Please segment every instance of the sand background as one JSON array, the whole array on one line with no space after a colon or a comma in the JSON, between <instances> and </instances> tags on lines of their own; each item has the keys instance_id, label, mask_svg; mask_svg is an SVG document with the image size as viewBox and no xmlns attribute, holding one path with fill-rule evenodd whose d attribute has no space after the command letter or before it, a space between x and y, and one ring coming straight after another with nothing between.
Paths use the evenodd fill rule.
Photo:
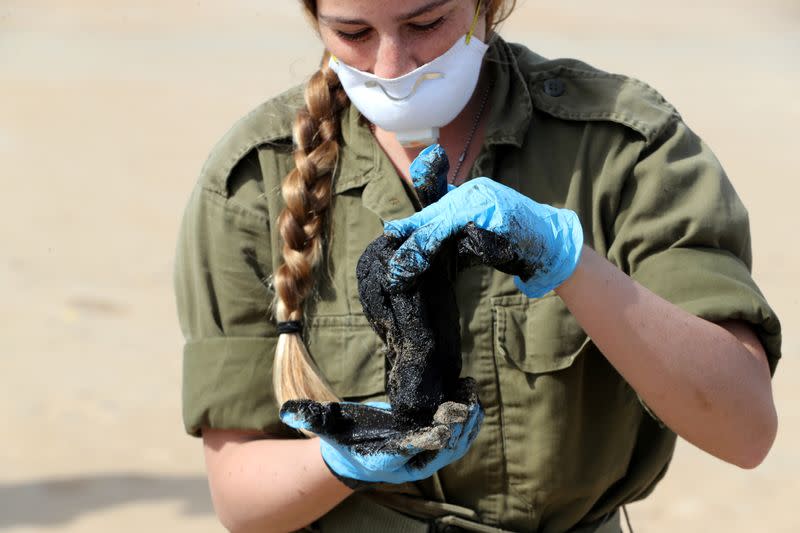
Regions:
<instances>
[{"instance_id":1,"label":"sand background","mask_svg":"<svg viewBox=\"0 0 800 533\"><path fill-rule=\"evenodd\" d=\"M234 121L259 102L306 78L322 50L300 15L296 3L276 0L113 0L1 0L0 5L0 151L2 191L0 214L0 421L0 530L12 532L219 531L207 494L199 441L184 435L180 417L180 338L171 288L173 249L181 210L208 151ZM774 384L781 425L776 444L762 467L743 472L681 443L669 476L648 500L629 509L638 532L695 531L800 531L797 501L800 491L800 378L798 374L800 307L800 248L796 245L800 100L800 4L795 0L558 1L524 0L501 33L549 57L571 56L648 81L672 101L723 162L751 213L756 278L782 319L785 333L784 354Z\"/></svg>"}]
</instances>

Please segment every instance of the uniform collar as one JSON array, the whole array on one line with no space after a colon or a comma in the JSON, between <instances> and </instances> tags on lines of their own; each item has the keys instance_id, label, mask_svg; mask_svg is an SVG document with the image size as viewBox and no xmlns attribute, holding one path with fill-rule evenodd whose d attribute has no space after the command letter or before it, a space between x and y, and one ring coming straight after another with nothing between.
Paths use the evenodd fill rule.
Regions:
<instances>
[{"instance_id":1,"label":"uniform collar","mask_svg":"<svg viewBox=\"0 0 800 533\"><path fill-rule=\"evenodd\" d=\"M359 111L351 104L343 112L341 122L341 129L342 139L339 163L334 177L333 190L335 195L351 189L363 186L370 180L381 152L380 148Z\"/></svg>"},{"instance_id":2,"label":"uniform collar","mask_svg":"<svg viewBox=\"0 0 800 533\"><path fill-rule=\"evenodd\" d=\"M342 127L342 139L340 157L334 177L332 194L337 195L356 188L363 187L362 200L364 207L372 211L383 220L392 220L409 216L416 210L402 179L399 179L392 163L376 141L366 122L355 106L351 105L343 112L341 123Z\"/></svg>"},{"instance_id":3,"label":"uniform collar","mask_svg":"<svg viewBox=\"0 0 800 533\"><path fill-rule=\"evenodd\" d=\"M505 144L521 147L527 134L533 114L533 103L527 80L521 71L515 54L507 42L496 34L490 40L490 46L485 60L486 64L484 75L489 76L493 84L489 97L490 109L484 143L488 145L498 145Z\"/></svg>"}]
</instances>

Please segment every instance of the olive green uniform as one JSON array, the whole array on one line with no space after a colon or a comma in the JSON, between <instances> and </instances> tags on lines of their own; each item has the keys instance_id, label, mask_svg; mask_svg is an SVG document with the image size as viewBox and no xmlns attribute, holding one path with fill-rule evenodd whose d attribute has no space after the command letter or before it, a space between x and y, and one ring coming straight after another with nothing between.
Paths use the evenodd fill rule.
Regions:
<instances>
[{"instance_id":1,"label":"olive green uniform","mask_svg":"<svg viewBox=\"0 0 800 533\"><path fill-rule=\"evenodd\" d=\"M750 240L747 214L715 157L658 92L633 79L605 73L573 60L549 61L497 37L490 46L485 73L494 79L484 145L471 174L489 176L542 203L574 210L582 221L586 243L644 286L691 313L713 321L735 319L750 322L766 348L772 372L780 356L780 324L750 276ZM480 522L513 531L561 532L610 515L625 503L645 497L664 474L674 449L675 435L649 413L636 394L604 358L556 294L530 300L515 288L512 277L478 266L459 275L456 286L462 329L463 375L476 378L486 415L480 434L465 457L412 488L424 498L474 509ZM282 209L280 182L292 166L291 124L304 96L298 87L260 106L236 125L213 151L188 204L178 246L176 278L178 308L186 343L184 355L184 419L187 432L198 436L202 427L254 429L289 438L298 436L280 423L272 388L272 360L278 334L269 308L274 296L268 280L281 261L277 218ZM382 221L410 216L418 205L352 105L342 114L342 151L333 184L332 229L326 263L306 312L304 335L311 354L336 392L349 401L375 400L384 396L384 349L362 314L355 275L356 261L369 242L382 233Z\"/></svg>"}]
</instances>

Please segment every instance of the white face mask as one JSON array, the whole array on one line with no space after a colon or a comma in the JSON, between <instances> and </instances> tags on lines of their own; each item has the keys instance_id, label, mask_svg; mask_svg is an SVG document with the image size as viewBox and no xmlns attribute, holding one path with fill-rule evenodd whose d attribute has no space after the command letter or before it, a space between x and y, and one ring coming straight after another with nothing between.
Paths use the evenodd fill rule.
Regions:
<instances>
[{"instance_id":1,"label":"white face mask","mask_svg":"<svg viewBox=\"0 0 800 533\"><path fill-rule=\"evenodd\" d=\"M395 133L400 143L408 147L433 144L438 140L440 128L450 123L463 110L476 88L484 55L489 46L470 34L465 38L459 38L453 46L442 55L410 72L397 78L387 79L353 68L332 57L329 64L337 74L350 100L365 117L380 128Z\"/></svg>"}]
</instances>

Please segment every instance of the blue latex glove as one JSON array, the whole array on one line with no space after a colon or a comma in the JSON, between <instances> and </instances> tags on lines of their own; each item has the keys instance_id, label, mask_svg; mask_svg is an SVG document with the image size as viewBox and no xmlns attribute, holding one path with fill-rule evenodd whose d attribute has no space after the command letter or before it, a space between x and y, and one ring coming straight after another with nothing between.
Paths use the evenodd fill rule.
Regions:
<instances>
[{"instance_id":1,"label":"blue latex glove","mask_svg":"<svg viewBox=\"0 0 800 533\"><path fill-rule=\"evenodd\" d=\"M467 451L479 432L484 416L483 408L477 401L468 406L461 404L463 415L456 420L435 420L432 426L367 444L342 444L335 434L327 434L317 421L312 420L301 411L283 408L281 412L282 422L296 429L316 432L321 440L320 447L322 456L331 471L348 486L355 488L370 483L391 483L396 484L420 480L431 476L438 470L462 457ZM385 403L366 404L390 415L390 405ZM426 443L437 443L428 448L422 446ZM349 405L345 401L341 405Z\"/></svg>"},{"instance_id":2,"label":"blue latex glove","mask_svg":"<svg viewBox=\"0 0 800 533\"><path fill-rule=\"evenodd\" d=\"M522 266L516 273L515 282L518 288L529 297L540 297L559 286L572 274L579 261L583 243L583 234L580 222L573 211L540 204L512 189L485 177L471 180L449 192L440 200L407 218L384 223L384 231L390 238L406 239L389 263L390 282L398 288L406 287L431 265L432 258L447 239L457 235L471 225L482 230L486 230L507 241Z\"/></svg>"}]
</instances>

